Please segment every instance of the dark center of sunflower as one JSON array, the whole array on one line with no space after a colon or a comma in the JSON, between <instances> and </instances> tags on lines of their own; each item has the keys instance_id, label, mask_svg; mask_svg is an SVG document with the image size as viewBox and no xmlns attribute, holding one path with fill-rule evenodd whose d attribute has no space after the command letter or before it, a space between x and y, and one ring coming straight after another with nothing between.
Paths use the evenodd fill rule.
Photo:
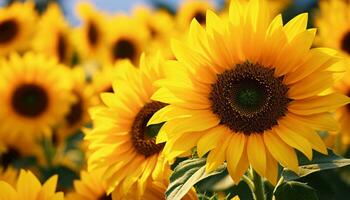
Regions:
<instances>
[{"instance_id":1,"label":"dark center of sunflower","mask_svg":"<svg viewBox=\"0 0 350 200\"><path fill-rule=\"evenodd\" d=\"M194 16L194 17L198 22L199 23L203 25L206 23L206 15L203 11L199 11L195 13Z\"/></svg>"},{"instance_id":2,"label":"dark center of sunflower","mask_svg":"<svg viewBox=\"0 0 350 200\"><path fill-rule=\"evenodd\" d=\"M110 195L106 196L108 195L104 194L102 196L97 199L100 200L112 200L112 196Z\"/></svg>"},{"instance_id":3,"label":"dark center of sunflower","mask_svg":"<svg viewBox=\"0 0 350 200\"><path fill-rule=\"evenodd\" d=\"M49 100L46 91L41 87L37 85L33 84L23 84L16 88L11 99L13 108L17 113L26 117L37 117L45 111L48 106Z\"/></svg>"},{"instance_id":4,"label":"dark center of sunflower","mask_svg":"<svg viewBox=\"0 0 350 200\"><path fill-rule=\"evenodd\" d=\"M89 21L87 30L88 36L88 40L91 46L95 47L98 43L99 37L99 33L97 28L95 24L96 23L90 22Z\"/></svg>"},{"instance_id":5,"label":"dark center of sunflower","mask_svg":"<svg viewBox=\"0 0 350 200\"><path fill-rule=\"evenodd\" d=\"M131 41L124 39L119 39L114 45L112 50L113 56L115 60L120 59L128 59L132 60L135 58L136 54L136 50L134 45Z\"/></svg>"},{"instance_id":6,"label":"dark center of sunflower","mask_svg":"<svg viewBox=\"0 0 350 200\"><path fill-rule=\"evenodd\" d=\"M83 101L81 95L80 95L77 93L75 93L77 98L77 101L75 103L70 106L70 110L68 114L65 117L65 119L69 126L73 126L80 122L83 116Z\"/></svg>"},{"instance_id":7,"label":"dark center of sunflower","mask_svg":"<svg viewBox=\"0 0 350 200\"><path fill-rule=\"evenodd\" d=\"M18 32L18 26L15 20L13 19L9 19L2 22L0 22L0 44L2 44L10 42L15 38Z\"/></svg>"},{"instance_id":8,"label":"dark center of sunflower","mask_svg":"<svg viewBox=\"0 0 350 200\"><path fill-rule=\"evenodd\" d=\"M144 107L139 111L134 120L131 129L131 136L133 145L138 153L148 157L159 152L164 148L164 144L156 144L155 139L163 123L155 125L147 126L148 121L153 115L156 112L165 106L166 104L159 102L155 101L144 105Z\"/></svg>"},{"instance_id":9,"label":"dark center of sunflower","mask_svg":"<svg viewBox=\"0 0 350 200\"><path fill-rule=\"evenodd\" d=\"M234 69L224 71L224 72L218 75L217 82L212 85L212 90L210 94L210 98L212 105L212 110L220 119L221 124L225 125L235 132L242 132L245 134L249 135L253 133L262 133L266 130L270 129L278 123L278 119L285 115L287 111L287 107L291 100L287 96L288 87L283 84L283 77L274 77L274 69L269 69L257 64L253 64L249 62L244 62L246 63L236 65Z\"/></svg>"},{"instance_id":10,"label":"dark center of sunflower","mask_svg":"<svg viewBox=\"0 0 350 200\"><path fill-rule=\"evenodd\" d=\"M61 33L58 34L57 43L57 55L60 62L64 61L66 56L67 48L67 42L65 36Z\"/></svg>"},{"instance_id":11,"label":"dark center of sunflower","mask_svg":"<svg viewBox=\"0 0 350 200\"><path fill-rule=\"evenodd\" d=\"M12 163L20 158L21 156L20 152L17 149L13 148L9 148L5 153L0 155L0 166L4 166L2 167L6 168Z\"/></svg>"},{"instance_id":12,"label":"dark center of sunflower","mask_svg":"<svg viewBox=\"0 0 350 200\"><path fill-rule=\"evenodd\" d=\"M347 111L350 113L350 104L349 102L346 106ZM349 90L346 95L349 97L350 97L350 90Z\"/></svg>"},{"instance_id":13,"label":"dark center of sunflower","mask_svg":"<svg viewBox=\"0 0 350 200\"><path fill-rule=\"evenodd\" d=\"M341 49L347 53L350 54L350 31L346 33L343 37L341 43Z\"/></svg>"}]
</instances>

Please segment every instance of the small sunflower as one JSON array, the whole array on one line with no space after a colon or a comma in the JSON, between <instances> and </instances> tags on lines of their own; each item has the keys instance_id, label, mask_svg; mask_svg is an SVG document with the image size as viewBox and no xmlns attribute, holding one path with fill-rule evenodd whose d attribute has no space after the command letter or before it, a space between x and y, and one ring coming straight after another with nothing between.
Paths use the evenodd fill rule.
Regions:
<instances>
[{"instance_id":1,"label":"small sunflower","mask_svg":"<svg viewBox=\"0 0 350 200\"><path fill-rule=\"evenodd\" d=\"M112 199L111 195L107 195L106 192L106 185L102 182L103 169L98 169L100 170L95 170L90 172L82 171L80 175L80 180L78 180L74 181L74 187L75 191L67 195L66 199L69 200L94 200L98 199L105 200L112 200Z\"/></svg>"},{"instance_id":2,"label":"small sunflower","mask_svg":"<svg viewBox=\"0 0 350 200\"><path fill-rule=\"evenodd\" d=\"M107 35L107 48L104 54L104 58L105 62L109 63L113 63L116 61L124 59L129 59L133 64L138 63L138 60L141 54L144 50L147 42L149 38L149 33L146 26L142 23L134 18L125 15L119 14L112 17L108 24L109 29ZM135 31L135 27L137 27L137 31Z\"/></svg>"},{"instance_id":3,"label":"small sunflower","mask_svg":"<svg viewBox=\"0 0 350 200\"><path fill-rule=\"evenodd\" d=\"M79 130L83 128L83 126L87 124L90 120L87 109L93 104L92 96L93 98L93 90L91 86L86 82L85 70L78 66L72 69L72 73L73 87L72 92L76 99L74 103L70 105L70 109L66 114L63 121L62 125L57 130L58 143L60 143L68 136L75 133Z\"/></svg>"},{"instance_id":4,"label":"small sunflower","mask_svg":"<svg viewBox=\"0 0 350 200\"><path fill-rule=\"evenodd\" d=\"M103 181L106 181L108 194L114 190L118 192L119 197L123 197L130 192L132 187L136 187L135 193L141 197L144 193L147 183L150 179L157 180L167 174L169 169L162 154L163 144L155 144L155 136L161 125L146 127L147 122L156 111L165 106L165 104L151 100L150 98L156 90L153 82L163 77L162 69L160 65L161 60L158 56L154 58L147 59L142 55L139 69L127 63L120 67L120 77L116 79L113 85L114 93L102 93L101 97L105 105L94 108L91 112L93 123L93 130L86 135L86 139L89 143L89 150L88 167L90 171L99 168L107 168L103 176Z\"/></svg>"},{"instance_id":5,"label":"small sunflower","mask_svg":"<svg viewBox=\"0 0 350 200\"><path fill-rule=\"evenodd\" d=\"M22 199L31 200L63 200L65 195L61 192L55 193L58 176L56 175L52 177L48 180L42 185L36 177L29 171L21 170L20 174L17 181L16 187L14 187L8 183L4 181L0 181L0 199L13 200L24 200Z\"/></svg>"},{"instance_id":6,"label":"small sunflower","mask_svg":"<svg viewBox=\"0 0 350 200\"><path fill-rule=\"evenodd\" d=\"M64 16L61 11L57 4L49 4L48 8L41 18L38 25L38 29L36 37L33 43L33 48L37 51L42 53L48 56L56 57L60 62L70 64L72 57L72 43L70 37L70 29L69 25L65 20Z\"/></svg>"},{"instance_id":7,"label":"small sunflower","mask_svg":"<svg viewBox=\"0 0 350 200\"><path fill-rule=\"evenodd\" d=\"M180 6L177 13L176 19L178 27L182 30L188 30L188 26L189 27L192 20L192 19L196 19L201 25L205 25L206 19L206 12L208 9L211 10L215 10L215 8L213 4L209 1L205 0L206 1L200 0L190 0L186 1L183 1Z\"/></svg>"},{"instance_id":8,"label":"small sunflower","mask_svg":"<svg viewBox=\"0 0 350 200\"><path fill-rule=\"evenodd\" d=\"M106 42L106 33L108 32L105 14L95 10L93 6L87 3L79 3L77 7L77 12L80 17L82 21L82 26L77 29L73 35L74 39L75 45L80 56L84 59L98 59L102 54L103 49L105 48Z\"/></svg>"},{"instance_id":9,"label":"small sunflower","mask_svg":"<svg viewBox=\"0 0 350 200\"><path fill-rule=\"evenodd\" d=\"M0 55L5 55L13 51L22 51L29 47L31 38L35 30L36 19L37 15L34 9L34 3L30 1L26 3L22 3L16 2L8 7L4 8L0 8Z\"/></svg>"},{"instance_id":10,"label":"small sunflower","mask_svg":"<svg viewBox=\"0 0 350 200\"><path fill-rule=\"evenodd\" d=\"M43 162L44 160L44 155L43 155L41 146L34 139L31 135L24 134L19 138L9 134L0 134L0 139L3 143L4 147L4 149L0 151L0 166L7 168L6 167L14 166L16 162L27 157L33 157L39 162Z\"/></svg>"},{"instance_id":11,"label":"small sunflower","mask_svg":"<svg viewBox=\"0 0 350 200\"><path fill-rule=\"evenodd\" d=\"M275 184L277 180L277 169L278 163L298 173L298 160L294 149L298 150L311 159L313 150L326 154L327 150L316 130L337 130L337 123L329 112L349 102L349 98L336 92L322 93L332 87L335 72L332 66L340 60L335 51L324 48L310 49L316 33L315 29L306 29L308 15L304 14L299 15L284 25L280 14L271 21L266 1L252 0L246 5L234 0L230 5L229 20L222 20L211 11L207 12L206 28L202 27L196 20L192 21L188 43L176 41L172 42L172 48L177 60L169 62L170 66L166 73L167 78L156 83L162 87L152 96L153 100L169 104L155 113L148 124L164 123L157 137L157 143L166 142L164 153L170 160L196 146L199 155L203 156L208 153L206 171L211 172L226 160L229 173L233 179L237 183L250 164L261 176Z\"/></svg>"},{"instance_id":12,"label":"small sunflower","mask_svg":"<svg viewBox=\"0 0 350 200\"><path fill-rule=\"evenodd\" d=\"M137 20L144 24L148 29L150 37L149 38L150 40L147 45L145 51L149 53L157 53L159 49L166 58L172 58L173 56L170 47L170 38L175 35L174 27L175 25L173 17L167 12L163 10L154 11L148 8L144 7L136 7L133 13Z\"/></svg>"},{"instance_id":13,"label":"small sunflower","mask_svg":"<svg viewBox=\"0 0 350 200\"><path fill-rule=\"evenodd\" d=\"M69 72L70 72L65 66L57 64L56 59L50 59L40 54L27 53L22 57L16 54L11 54L8 60L2 63L3 65L0 69L0 92L1 96L0 101L1 106L0 109L0 135L18 139L28 135L28 137L33 137L43 133L47 134L51 133L51 128L59 122L67 112L70 104L74 101L74 97L70 93L72 87L72 83Z\"/></svg>"},{"instance_id":14,"label":"small sunflower","mask_svg":"<svg viewBox=\"0 0 350 200\"><path fill-rule=\"evenodd\" d=\"M113 200L137 200L141 199L146 200L165 200L165 195L164 195L168 185L168 180L164 180L162 181L149 181L147 184L146 189L143 195L139 197L134 192L130 192L129 194L124 197L120 197L118 192L117 191L112 194ZM184 200L198 200L196 190L192 189L181 199Z\"/></svg>"},{"instance_id":15,"label":"small sunflower","mask_svg":"<svg viewBox=\"0 0 350 200\"><path fill-rule=\"evenodd\" d=\"M320 1L320 10L319 14L315 19L315 24L318 29L318 36L316 39L316 44L321 45L336 49L348 56L350 55L350 14L349 16L350 5L347 1L341 0L334 0L330 1Z\"/></svg>"}]
</instances>

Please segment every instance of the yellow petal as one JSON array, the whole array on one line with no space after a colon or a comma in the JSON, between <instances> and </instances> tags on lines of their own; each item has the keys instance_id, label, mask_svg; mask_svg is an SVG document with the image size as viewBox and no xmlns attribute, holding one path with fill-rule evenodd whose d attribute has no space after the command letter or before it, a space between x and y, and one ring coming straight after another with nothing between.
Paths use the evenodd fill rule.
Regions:
<instances>
[{"instance_id":1,"label":"yellow petal","mask_svg":"<svg viewBox=\"0 0 350 200\"><path fill-rule=\"evenodd\" d=\"M275 185L277 184L278 176L278 164L277 162L270 153L269 151L266 151L266 159L267 163L266 172L266 177L270 182L271 184Z\"/></svg>"},{"instance_id":2,"label":"yellow petal","mask_svg":"<svg viewBox=\"0 0 350 200\"><path fill-rule=\"evenodd\" d=\"M329 112L348 103L350 103L350 99L346 96L341 94L335 93L323 96L319 96L301 100L296 100L291 102L288 108L288 110L295 114L302 115L309 115L316 114L324 112Z\"/></svg>"},{"instance_id":3,"label":"yellow petal","mask_svg":"<svg viewBox=\"0 0 350 200\"><path fill-rule=\"evenodd\" d=\"M311 160L312 160L312 149L310 143L303 137L296 133L290 129L289 130L289 126L293 126L286 120L284 121L280 119L278 127L277 126L274 130L279 137L287 144L295 148L305 154L308 159Z\"/></svg>"},{"instance_id":4,"label":"yellow petal","mask_svg":"<svg viewBox=\"0 0 350 200\"><path fill-rule=\"evenodd\" d=\"M201 157L209 151L217 147L218 143L223 140L228 138L227 137L227 136L232 133L226 133L228 132L226 128L222 126L217 126L205 132L203 132L203 136L199 139L197 146L197 150L199 157ZM219 147L221 145L220 143Z\"/></svg>"},{"instance_id":5,"label":"yellow petal","mask_svg":"<svg viewBox=\"0 0 350 200\"><path fill-rule=\"evenodd\" d=\"M231 175L231 176L235 177L234 180L237 184L240 178L237 174L239 170L238 169L238 165L241 159L242 159L242 155L244 152L246 145L246 138L244 134L233 134L230 138L230 142L226 151L226 155L227 165L228 170Z\"/></svg>"},{"instance_id":6,"label":"yellow petal","mask_svg":"<svg viewBox=\"0 0 350 200\"><path fill-rule=\"evenodd\" d=\"M266 132L262 135L264 136L264 141L266 145L267 148L273 157L283 166L292 170L297 173L298 171L298 161L294 149L285 143L273 132Z\"/></svg>"},{"instance_id":7,"label":"yellow petal","mask_svg":"<svg viewBox=\"0 0 350 200\"><path fill-rule=\"evenodd\" d=\"M326 113L310 115L303 116L290 113L288 113L288 116L302 123L303 123L304 126L309 126L313 128L315 130L319 130L338 131L339 129L339 125L331 113Z\"/></svg>"},{"instance_id":8,"label":"yellow petal","mask_svg":"<svg viewBox=\"0 0 350 200\"><path fill-rule=\"evenodd\" d=\"M307 25L308 15L307 13L302 13L295 17L287 23L284 27L284 29L287 35L289 41L290 41L297 35L302 32L306 30Z\"/></svg>"},{"instance_id":9,"label":"yellow petal","mask_svg":"<svg viewBox=\"0 0 350 200\"><path fill-rule=\"evenodd\" d=\"M215 170L225 161L226 155L226 150L229 143L229 140L224 140L222 144L223 145L218 146L212 150L210 152L207 159L206 168L206 173L209 173Z\"/></svg>"},{"instance_id":10,"label":"yellow petal","mask_svg":"<svg viewBox=\"0 0 350 200\"><path fill-rule=\"evenodd\" d=\"M316 73L309 76L301 80L290 86L289 87L288 96L292 99L301 99L308 98L314 96L327 89L332 87L334 81L330 72L319 72L321 73Z\"/></svg>"},{"instance_id":11,"label":"yellow petal","mask_svg":"<svg viewBox=\"0 0 350 200\"><path fill-rule=\"evenodd\" d=\"M250 135L249 135L247 143L247 152L249 161L252 166L261 176L265 176L266 164L266 155L264 142L262 136L259 134L252 134Z\"/></svg>"}]
</instances>

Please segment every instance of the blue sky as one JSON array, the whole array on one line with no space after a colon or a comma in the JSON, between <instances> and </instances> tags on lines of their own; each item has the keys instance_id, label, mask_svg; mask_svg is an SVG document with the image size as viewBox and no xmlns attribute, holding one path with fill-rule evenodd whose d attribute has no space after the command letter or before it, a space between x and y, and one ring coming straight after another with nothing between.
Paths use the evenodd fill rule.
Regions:
<instances>
[{"instance_id":1,"label":"blue sky","mask_svg":"<svg viewBox=\"0 0 350 200\"><path fill-rule=\"evenodd\" d=\"M98 9L113 13L114 12L122 11L129 12L134 6L139 5L150 5L152 1L153 0L61 0L63 3L66 14L68 18L71 22L72 24L76 24L79 23L75 15L74 10L75 4L82 1L86 2L90 2L95 5ZM164 2L169 3L169 5L177 6L181 0L157 0ZM211 1L215 3L221 2L224 0L213 0Z\"/></svg>"}]
</instances>

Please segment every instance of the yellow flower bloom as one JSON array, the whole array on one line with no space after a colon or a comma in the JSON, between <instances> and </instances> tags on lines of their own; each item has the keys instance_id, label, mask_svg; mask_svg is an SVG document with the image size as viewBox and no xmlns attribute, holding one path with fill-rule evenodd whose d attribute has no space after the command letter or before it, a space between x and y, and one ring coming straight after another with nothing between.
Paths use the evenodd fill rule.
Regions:
<instances>
[{"instance_id":1,"label":"yellow flower bloom","mask_svg":"<svg viewBox=\"0 0 350 200\"><path fill-rule=\"evenodd\" d=\"M167 58L174 58L170 48L170 38L176 35L174 19L169 13L163 10L152 11L151 9L144 7L138 7L134 9L133 14L136 18L138 20L146 26L149 32L150 38L149 36L150 41L148 41L145 51L148 53L152 54L156 53L160 51Z\"/></svg>"},{"instance_id":2,"label":"yellow flower bloom","mask_svg":"<svg viewBox=\"0 0 350 200\"><path fill-rule=\"evenodd\" d=\"M155 126L150 127L146 127L147 122L151 115L165 105L159 102L153 101L150 98L157 89L153 83L163 77L163 71L160 66L162 61L159 57L152 58L147 59L142 55L139 68L134 67L130 63L126 62L121 66L119 66L119 76L113 84L113 89L116 93L102 93L101 97L105 105L97 107L91 110L91 115L93 122L93 128L85 137L89 144L89 150L88 167L90 171L99 168L107 168L103 176L103 181L106 181L108 194L114 190L119 191L118 195L122 197L129 193L132 186L138 189L132 191L141 197L145 192L147 180L157 180L163 177L164 173L168 173L169 167L166 163L162 151L164 144L155 144L154 134L159 127Z\"/></svg>"},{"instance_id":3,"label":"yellow flower bloom","mask_svg":"<svg viewBox=\"0 0 350 200\"><path fill-rule=\"evenodd\" d=\"M226 160L229 173L237 184L250 164L261 176L276 184L278 163L296 172L298 171L298 162L294 148L298 150L311 159L313 150L326 154L327 150L316 130L337 130L337 123L329 112L350 102L346 96L333 92L321 94L326 90L331 88L334 81L332 64L339 62L335 51L323 48L310 49L316 33L315 29L306 29L307 21L307 14L300 14L283 26L281 15L276 16L271 23L268 8L265 1L253 0L246 5L234 0L230 5L229 20L223 20L211 11L207 12L206 29L195 20L191 23L188 43L173 41L172 48L177 60L169 63L167 78L156 83L163 86L152 96L152 100L170 104L160 110L150 119L149 124L157 124L165 122L157 137L157 143L166 142L164 153L170 160L196 146L200 157L208 153L206 168L207 173L213 171Z\"/></svg>"},{"instance_id":4,"label":"yellow flower bloom","mask_svg":"<svg viewBox=\"0 0 350 200\"><path fill-rule=\"evenodd\" d=\"M315 24L318 29L318 36L316 39L316 44L325 46L339 50L347 56L349 56L350 54L350 15L349 17L350 4L343 0L334 0L330 1L320 1L320 10L319 14L315 19Z\"/></svg>"},{"instance_id":5,"label":"yellow flower bloom","mask_svg":"<svg viewBox=\"0 0 350 200\"><path fill-rule=\"evenodd\" d=\"M125 15L117 14L119 15L112 16L107 25L109 28L107 34L107 48L104 54L103 60L107 63L113 63L116 61L124 59L129 59L133 64L138 63L138 60L141 54L144 50L146 44L149 39L149 33L146 26L142 23L134 18ZM136 32L135 27L138 27Z\"/></svg>"},{"instance_id":6,"label":"yellow flower bloom","mask_svg":"<svg viewBox=\"0 0 350 200\"><path fill-rule=\"evenodd\" d=\"M67 195L66 200L94 200L98 199L105 200L111 200L111 195L107 196L106 193L106 185L102 182L103 169L98 169L100 170L95 170L90 172L82 171L81 173L80 180L78 180L74 181L74 187L75 191Z\"/></svg>"},{"instance_id":7,"label":"yellow flower bloom","mask_svg":"<svg viewBox=\"0 0 350 200\"><path fill-rule=\"evenodd\" d=\"M196 19L201 25L204 25L206 20L206 12L208 9L211 10L215 10L214 6L210 1L196 0L190 0L186 1L183 1L178 10L176 18L177 24L181 31L182 30L188 30L189 27L192 20L192 19Z\"/></svg>"},{"instance_id":8,"label":"yellow flower bloom","mask_svg":"<svg viewBox=\"0 0 350 200\"><path fill-rule=\"evenodd\" d=\"M65 20L64 16L61 12L60 7L56 4L49 4L48 8L41 18L39 22L37 34L34 40L33 45L34 50L42 53L48 56L56 57L60 62L70 64L71 62L73 51L71 38L70 37L70 29L69 25Z\"/></svg>"},{"instance_id":9,"label":"yellow flower bloom","mask_svg":"<svg viewBox=\"0 0 350 200\"><path fill-rule=\"evenodd\" d=\"M49 134L52 127L62 120L74 98L71 94L72 83L69 71L65 66L57 64L56 60L47 58L44 55L28 53L21 57L16 54L10 55L9 59L2 63L3 65L0 69L0 92L1 96L0 101L1 106L0 109L0 136L4 135L11 138L15 141L27 136L32 138L42 134Z\"/></svg>"},{"instance_id":10,"label":"yellow flower bloom","mask_svg":"<svg viewBox=\"0 0 350 200\"><path fill-rule=\"evenodd\" d=\"M87 3L79 3L77 7L77 12L83 22L81 27L76 30L73 35L77 50L79 54L83 60L90 59L98 59L102 54L103 49L106 48L106 33L108 30L108 26L107 26L105 14L98 11L93 8L93 6Z\"/></svg>"},{"instance_id":11,"label":"yellow flower bloom","mask_svg":"<svg viewBox=\"0 0 350 200\"><path fill-rule=\"evenodd\" d=\"M52 177L48 180L42 185L34 175L29 171L21 170L19 177L17 181L16 187L11 186L10 184L4 181L0 181L0 200L24 200L22 199L30 200L63 200L65 195L61 192L55 192L56 188L57 180L58 179L57 175Z\"/></svg>"},{"instance_id":12,"label":"yellow flower bloom","mask_svg":"<svg viewBox=\"0 0 350 200\"><path fill-rule=\"evenodd\" d=\"M95 104L93 101L93 95L94 95L93 91L92 86L87 83L85 73L83 68L77 66L72 69L72 73L73 87L72 92L76 99L74 103L70 105L70 108L68 112L65 116L62 124L58 127L57 134L58 143L63 142L66 137L70 135L75 133L90 121L90 118L88 114L88 110L91 105Z\"/></svg>"},{"instance_id":13,"label":"yellow flower bloom","mask_svg":"<svg viewBox=\"0 0 350 200\"><path fill-rule=\"evenodd\" d=\"M0 55L5 55L15 50L19 51L23 51L24 49L28 48L30 44L31 38L34 32L36 23L36 15L33 2L21 3L17 2L6 8L0 8Z\"/></svg>"}]
</instances>

